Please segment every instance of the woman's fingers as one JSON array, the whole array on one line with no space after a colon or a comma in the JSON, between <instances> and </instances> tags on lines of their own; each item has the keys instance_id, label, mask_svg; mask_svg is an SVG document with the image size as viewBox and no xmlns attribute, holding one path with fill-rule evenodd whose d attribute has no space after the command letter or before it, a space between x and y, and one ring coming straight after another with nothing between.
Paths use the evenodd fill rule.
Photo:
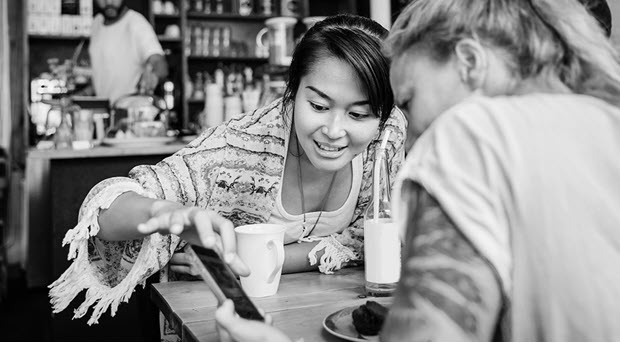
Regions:
<instances>
[{"instance_id":1,"label":"woman's fingers","mask_svg":"<svg viewBox=\"0 0 620 343\"><path fill-rule=\"evenodd\" d=\"M172 255L170 262L172 264L190 265L191 263L191 259L187 253L181 252L177 252Z\"/></svg>"},{"instance_id":2,"label":"woman's fingers","mask_svg":"<svg viewBox=\"0 0 620 343\"><path fill-rule=\"evenodd\" d=\"M170 270L176 273L186 274L193 275L191 267L186 265L172 265L172 263L170 266Z\"/></svg>"},{"instance_id":3,"label":"woman's fingers","mask_svg":"<svg viewBox=\"0 0 620 343\"><path fill-rule=\"evenodd\" d=\"M291 341L291 339L282 332L266 323L258 321L244 319L237 316L234 310L234 306L231 300L226 300L217 310L215 314L215 318L221 332L225 331L234 341Z\"/></svg>"},{"instance_id":4,"label":"woman's fingers","mask_svg":"<svg viewBox=\"0 0 620 343\"><path fill-rule=\"evenodd\" d=\"M164 230L168 232L169 224L170 213L166 213L161 215L155 216L151 218L145 222L141 224L139 224L137 228L140 233L145 234L150 234Z\"/></svg>"},{"instance_id":5,"label":"woman's fingers","mask_svg":"<svg viewBox=\"0 0 620 343\"><path fill-rule=\"evenodd\" d=\"M183 212L187 212L187 210L179 210L171 212L169 220L169 231L170 233L175 235L179 235L183 232L186 221L186 214Z\"/></svg>"},{"instance_id":6,"label":"woman's fingers","mask_svg":"<svg viewBox=\"0 0 620 343\"><path fill-rule=\"evenodd\" d=\"M222 257L235 273L241 276L245 276L249 275L250 271L236 253L236 241L233 223L215 212L204 210L197 208L179 207L166 211L162 206L172 206L166 203L155 210L153 210L154 216L144 223L138 225L138 231L144 234L151 234L157 232L174 234L180 236L185 240L193 244L199 243L206 248L212 249L216 249L222 252Z\"/></svg>"},{"instance_id":7,"label":"woman's fingers","mask_svg":"<svg viewBox=\"0 0 620 343\"><path fill-rule=\"evenodd\" d=\"M224 342L227 341L232 341L232 337L228 330L230 327L235 315L234 308L232 301L228 299L222 303L220 307L216 311L215 316L217 325L217 329L220 337L220 341Z\"/></svg>"},{"instance_id":8,"label":"woman's fingers","mask_svg":"<svg viewBox=\"0 0 620 343\"><path fill-rule=\"evenodd\" d=\"M234 226L232 222L214 212L209 212L209 217L212 224L212 228L218 232L221 238L222 244L222 249L223 257L225 261L237 275L246 276L250 274L250 270L243 262L237 254L236 237L235 238Z\"/></svg>"},{"instance_id":9,"label":"woman's fingers","mask_svg":"<svg viewBox=\"0 0 620 343\"><path fill-rule=\"evenodd\" d=\"M196 228L201 244L206 248L214 249L216 242L216 237L213 228L210 212L201 210L202 211L195 211L193 215L193 222Z\"/></svg>"}]
</instances>

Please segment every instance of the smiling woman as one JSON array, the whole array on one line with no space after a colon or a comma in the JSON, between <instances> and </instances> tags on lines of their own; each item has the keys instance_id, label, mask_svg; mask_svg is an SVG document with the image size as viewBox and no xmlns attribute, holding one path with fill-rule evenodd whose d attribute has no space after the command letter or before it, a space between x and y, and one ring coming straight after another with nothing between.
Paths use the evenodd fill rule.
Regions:
<instances>
[{"instance_id":1,"label":"smiling woman","mask_svg":"<svg viewBox=\"0 0 620 343\"><path fill-rule=\"evenodd\" d=\"M294 53L289 73L289 81L284 98L207 130L183 149L154 166L140 166L133 169L128 177L104 180L93 188L83 203L77 226L66 234L65 242L71 244L71 256L76 258L72 265L52 286L50 293L55 312L62 311L81 290L89 289L86 300L75 316L82 317L90 305L94 303L95 311L89 323L94 323L110 304L114 308L130 295L136 285L160 270L173 272L192 273L192 269L181 250L186 242L211 247L221 241L226 259L237 274L248 274L236 253L233 226L256 223L283 224L286 228L284 273L317 269L326 274L363 259L363 238L362 215L370 199L373 152L380 139L384 128L390 127L388 155L393 180L403 161L406 122L401 112L393 108L387 60L381 52L382 39L388 33L379 24L367 18L340 14L315 24L304 36Z\"/></svg>"}]
</instances>

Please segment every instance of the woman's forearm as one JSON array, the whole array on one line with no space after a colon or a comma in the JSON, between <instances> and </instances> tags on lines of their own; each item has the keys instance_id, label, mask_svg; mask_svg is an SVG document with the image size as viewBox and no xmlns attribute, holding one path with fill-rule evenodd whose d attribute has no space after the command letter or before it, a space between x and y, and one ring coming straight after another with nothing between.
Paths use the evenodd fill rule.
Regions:
<instances>
[{"instance_id":1,"label":"woman's forearm","mask_svg":"<svg viewBox=\"0 0 620 343\"><path fill-rule=\"evenodd\" d=\"M132 192L128 192L122 194L113 202L109 208L101 211L98 219L100 227L97 237L110 241L130 240L145 237L137 229L138 224L146 222L151 216L151 210L154 202L159 200L144 197Z\"/></svg>"},{"instance_id":2,"label":"woman's forearm","mask_svg":"<svg viewBox=\"0 0 620 343\"><path fill-rule=\"evenodd\" d=\"M283 267L283 274L318 270L318 265L311 266L308 259L308 254L319 242L304 242L302 243L294 243L285 245L285 259ZM320 258L324 252L323 249L317 253L317 259L320 260Z\"/></svg>"}]
</instances>

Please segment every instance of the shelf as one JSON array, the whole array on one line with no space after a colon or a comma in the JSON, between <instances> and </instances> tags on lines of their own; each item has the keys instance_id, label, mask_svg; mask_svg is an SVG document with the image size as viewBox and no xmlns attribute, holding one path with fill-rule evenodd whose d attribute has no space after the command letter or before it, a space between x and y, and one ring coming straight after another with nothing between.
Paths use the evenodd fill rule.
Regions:
<instances>
[{"instance_id":1,"label":"shelf","mask_svg":"<svg viewBox=\"0 0 620 343\"><path fill-rule=\"evenodd\" d=\"M154 18L157 19L180 19L180 15L178 14L154 14Z\"/></svg>"},{"instance_id":2,"label":"shelf","mask_svg":"<svg viewBox=\"0 0 620 343\"><path fill-rule=\"evenodd\" d=\"M201 19L224 20L228 20L251 21L263 21L267 19L271 18L274 16L258 15L255 14L251 15L245 16L237 14L228 13L220 14L208 14L197 12L188 12L187 15L188 19Z\"/></svg>"},{"instance_id":3,"label":"shelf","mask_svg":"<svg viewBox=\"0 0 620 343\"><path fill-rule=\"evenodd\" d=\"M200 61L222 61L237 62L260 63L267 63L269 58L251 57L243 57L221 56L216 57L214 56L202 56L190 55L187 60Z\"/></svg>"},{"instance_id":4,"label":"shelf","mask_svg":"<svg viewBox=\"0 0 620 343\"><path fill-rule=\"evenodd\" d=\"M162 35L158 35L157 37L160 42L165 43L179 43L182 41L180 37L170 37Z\"/></svg>"},{"instance_id":5,"label":"shelf","mask_svg":"<svg viewBox=\"0 0 620 343\"><path fill-rule=\"evenodd\" d=\"M89 38L89 36L73 36L53 35L31 34L29 34L28 37L29 40L60 40L77 41L86 39L87 41Z\"/></svg>"}]
</instances>

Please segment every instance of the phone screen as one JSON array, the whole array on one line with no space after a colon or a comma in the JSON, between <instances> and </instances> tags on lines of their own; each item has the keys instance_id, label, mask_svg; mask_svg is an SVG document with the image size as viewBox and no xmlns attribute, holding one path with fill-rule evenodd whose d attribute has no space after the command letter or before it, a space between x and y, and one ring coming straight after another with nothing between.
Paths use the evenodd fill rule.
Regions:
<instances>
[{"instance_id":1,"label":"phone screen","mask_svg":"<svg viewBox=\"0 0 620 343\"><path fill-rule=\"evenodd\" d=\"M188 245L187 252L191 253L192 249L207 273L201 272L203 278L218 298L223 294L224 297L232 300L234 304L236 313L243 318L254 320L264 321L264 317L260 313L250 299L243 290L236 276L216 251L193 245Z\"/></svg>"}]
</instances>

